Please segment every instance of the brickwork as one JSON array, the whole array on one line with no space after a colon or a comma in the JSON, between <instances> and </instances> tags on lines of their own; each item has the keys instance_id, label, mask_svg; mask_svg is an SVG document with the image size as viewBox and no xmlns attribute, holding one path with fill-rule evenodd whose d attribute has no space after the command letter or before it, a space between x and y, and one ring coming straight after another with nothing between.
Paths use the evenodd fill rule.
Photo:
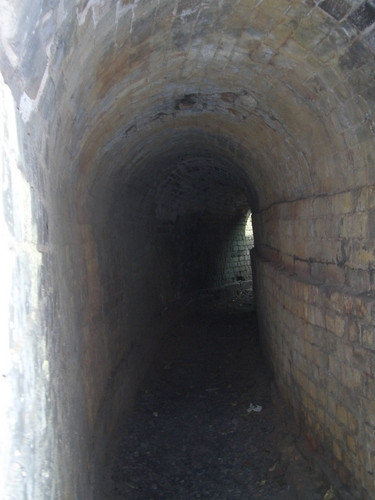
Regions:
<instances>
[{"instance_id":1,"label":"brickwork","mask_svg":"<svg viewBox=\"0 0 375 500\"><path fill-rule=\"evenodd\" d=\"M216 278L213 282L213 286L220 286L226 284L233 283L237 281L245 281L252 282L252 277L250 251L253 246L253 239L252 232L249 236L246 233L247 222L248 216L246 215L238 222L236 226L231 228L231 232L221 253L218 264L219 271Z\"/></svg>"},{"instance_id":2,"label":"brickwork","mask_svg":"<svg viewBox=\"0 0 375 500\"><path fill-rule=\"evenodd\" d=\"M254 216L255 229L260 252L264 255L279 263L288 270L304 276L325 282L348 286L357 292L374 292L374 276L372 269L374 260L373 247L373 215L375 186L367 185L358 189L325 196L311 197L282 204L276 204ZM266 225L267 231L260 229Z\"/></svg>"},{"instance_id":3,"label":"brickwork","mask_svg":"<svg viewBox=\"0 0 375 500\"><path fill-rule=\"evenodd\" d=\"M240 281L246 281L251 290L251 276L250 249L253 245L252 225L247 228L249 235L246 234L246 225L248 218L248 199L240 187L237 173L221 160L195 157L181 161L157 187L156 206L157 230L160 242L166 252L174 256L170 258L175 264L172 273L178 296L197 290L201 293L205 289L217 288Z\"/></svg>"},{"instance_id":4,"label":"brickwork","mask_svg":"<svg viewBox=\"0 0 375 500\"><path fill-rule=\"evenodd\" d=\"M3 284L9 316L7 354L2 382L15 402L0 431L0 438L9 444L2 458L0 484L11 490L10 497L21 498L25 491L40 498L95 498L95 454L102 457L105 444L120 412L128 408L156 343L159 322L182 292L233 279L243 256L238 239L231 233L249 208L253 212L257 261L258 305L264 344L285 397L294 407L299 419L358 497L374 498L374 342L371 303L374 292L375 81L375 37L373 1L361 0L134 0L89 0L14 2L2 0L0 66L10 110L0 114L3 141L15 140L3 156L2 226L7 237L6 254L16 257L4 261L4 274L13 282ZM8 183L9 158L17 159L11 164L19 183ZM177 246L177 233L185 239Z\"/></svg>"},{"instance_id":5,"label":"brickwork","mask_svg":"<svg viewBox=\"0 0 375 500\"><path fill-rule=\"evenodd\" d=\"M349 288L325 285L302 278L282 267L258 257L256 261L256 299L266 352L275 370L277 383L283 395L293 408L296 419L314 446L328 454L332 466L352 488L353 498L370 499L374 497L374 484L373 437L375 428L373 395L375 381L374 360L373 316L375 300L372 294L352 292Z\"/></svg>"}]
</instances>

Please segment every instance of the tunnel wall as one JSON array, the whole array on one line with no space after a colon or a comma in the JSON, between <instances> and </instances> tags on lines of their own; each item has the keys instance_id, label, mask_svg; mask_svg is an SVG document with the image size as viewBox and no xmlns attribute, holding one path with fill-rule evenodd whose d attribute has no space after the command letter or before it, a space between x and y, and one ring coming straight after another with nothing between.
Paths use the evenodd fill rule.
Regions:
<instances>
[{"instance_id":1,"label":"tunnel wall","mask_svg":"<svg viewBox=\"0 0 375 500\"><path fill-rule=\"evenodd\" d=\"M234 228L232 226L230 231L223 246L221 254L219 257L219 263L217 277L213 282L213 286L219 286L240 281L247 281L251 282L252 278L251 271L250 250L253 246L253 238L246 236L245 231L248 216L243 216Z\"/></svg>"},{"instance_id":2,"label":"tunnel wall","mask_svg":"<svg viewBox=\"0 0 375 500\"><path fill-rule=\"evenodd\" d=\"M190 134L199 135L199 149L196 142L197 156L190 152L186 155L185 147L181 149L183 142L177 139L172 150L181 151L182 159L176 154L176 163L160 172L156 185L155 207L159 249L163 261L172 263L166 271L170 283L174 290L172 300L197 301L201 296L216 298L222 295L230 300L240 292L242 298L246 295L250 297L252 292L250 258L249 249L254 240L245 234L249 210L249 200L236 170L225 158L225 149L221 157L206 150L213 138L215 142L219 139L208 135L204 141L205 135L202 130L190 129L189 135L185 135L187 144L191 142ZM161 162L166 163L162 157Z\"/></svg>"},{"instance_id":3,"label":"tunnel wall","mask_svg":"<svg viewBox=\"0 0 375 500\"><path fill-rule=\"evenodd\" d=\"M177 296L170 263L159 258L162 247L157 236L154 200L163 170L170 167L168 151L227 158L254 211L258 306L263 342L285 398L294 405L296 417L334 462L335 466L364 498L372 498L375 448L373 437L374 351L370 317L373 288L374 82L373 2L346 2L303 0L242 0L234 2L144 1L55 0L17 3L2 0L1 69L15 122L17 158L12 164L15 191L4 190L4 210L15 225L16 231L3 219L12 266L4 265L7 278L5 298L10 317L16 310L18 321L6 324L9 361L1 381L11 397L7 399L11 416L3 430L3 483L15 498L90 498L95 478L94 455L102 456L106 439L122 407L128 409L157 335L158 318ZM282 355L273 347L297 344L296 364L305 361L303 378L287 351ZM337 403L319 382L317 372L337 383ZM315 387L322 389L315 414L311 409ZM346 396L354 393L360 406L352 409Z\"/></svg>"},{"instance_id":4,"label":"tunnel wall","mask_svg":"<svg viewBox=\"0 0 375 500\"><path fill-rule=\"evenodd\" d=\"M374 211L374 184L370 184L351 190L344 190L333 195L324 195L293 201L283 204L276 204L256 216L256 235L259 248L263 254L283 265L287 269L301 275L349 287L358 292L372 292L374 288L374 278L371 266L373 255L372 243L374 235L373 223ZM268 231L261 231L262 226L266 226Z\"/></svg>"},{"instance_id":5,"label":"tunnel wall","mask_svg":"<svg viewBox=\"0 0 375 500\"><path fill-rule=\"evenodd\" d=\"M291 407L297 424L308 437L312 447L325 455L333 468L350 487L354 498L372 498L375 488L372 471L374 464L374 359L373 352L375 348L373 326L375 306L372 262L373 250L371 240L373 236L372 218L374 205L373 186L367 186L362 189L275 205L269 209L253 216L257 246L253 256L255 272L256 304L264 348L274 372L278 386Z\"/></svg>"},{"instance_id":6,"label":"tunnel wall","mask_svg":"<svg viewBox=\"0 0 375 500\"><path fill-rule=\"evenodd\" d=\"M50 286L47 277L41 282L42 270L54 264L53 258L40 250L45 249L48 230L46 208L41 195L41 186L33 174L19 138L16 107L10 90L0 76L0 142L1 146L0 161L0 172L2 183L0 213L1 239L1 269L0 292L1 297L0 312L1 330L0 363L1 370L0 387L0 461L1 465L0 498L42 498L46 490L51 492L51 462L57 463L56 449L51 446L54 434L59 430L51 428L50 412L54 395L54 388L50 381L51 368L48 353L58 320L55 307L56 295L51 293L47 299L44 290ZM65 401L61 399L53 405L64 405ZM64 445L59 442L60 451Z\"/></svg>"},{"instance_id":7,"label":"tunnel wall","mask_svg":"<svg viewBox=\"0 0 375 500\"><path fill-rule=\"evenodd\" d=\"M177 299L185 295L192 295L212 289L219 289L243 281L242 288L252 287L252 279L250 261L250 250L252 243L249 238L245 236L245 230L247 217L242 215L227 219L209 215L203 216L198 211L175 221L158 221L159 244L163 250L163 256L175 263L170 271L171 280L175 289L174 294Z\"/></svg>"}]
</instances>

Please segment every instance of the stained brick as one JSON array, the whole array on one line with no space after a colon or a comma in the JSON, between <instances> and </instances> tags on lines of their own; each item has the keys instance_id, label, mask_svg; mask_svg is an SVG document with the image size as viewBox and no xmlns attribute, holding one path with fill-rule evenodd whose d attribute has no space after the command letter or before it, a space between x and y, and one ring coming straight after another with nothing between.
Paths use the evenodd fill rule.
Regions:
<instances>
[{"instance_id":1,"label":"stained brick","mask_svg":"<svg viewBox=\"0 0 375 500\"><path fill-rule=\"evenodd\" d=\"M362 329L362 346L373 351L375 351L375 332L373 326L363 326Z\"/></svg>"},{"instance_id":2,"label":"stained brick","mask_svg":"<svg viewBox=\"0 0 375 500\"><path fill-rule=\"evenodd\" d=\"M336 441L334 441L333 444L333 452L336 458L340 461L342 461L342 455L341 448L338 442Z\"/></svg>"},{"instance_id":3,"label":"stained brick","mask_svg":"<svg viewBox=\"0 0 375 500\"><path fill-rule=\"evenodd\" d=\"M324 0L319 3L319 7L328 13L337 20L342 19L348 12L350 8L350 4L345 0Z\"/></svg>"},{"instance_id":4,"label":"stained brick","mask_svg":"<svg viewBox=\"0 0 375 500\"><path fill-rule=\"evenodd\" d=\"M349 16L349 19L356 28L361 31L363 30L375 22L375 8L370 2L366 0Z\"/></svg>"},{"instance_id":5,"label":"stained brick","mask_svg":"<svg viewBox=\"0 0 375 500\"><path fill-rule=\"evenodd\" d=\"M89 474L71 463L86 463L91 447L89 433L79 446L72 428L111 429L113 422L101 422L98 408L103 404L114 419L121 406L119 395L108 394L108 404L102 401L104 389L130 345L148 347L148 326L171 304L199 286L221 286L230 281L242 292L242 278L250 278L249 260L243 240L222 222L238 220L251 203L256 227L257 309L264 346L296 414L317 436L343 478L348 477L361 493L360 481L370 491L366 468L373 471L373 412L371 404L375 371L373 322L375 212L374 93L374 2L338 0L239 0L208 3L200 0L78 1L76 10L64 2L16 2L5 18L8 24L2 38L1 69L9 99L17 114L17 144L21 150L15 171L25 179L19 198L9 206L10 188L4 189L4 208L13 240L4 245L15 255L31 252L30 264L13 278L20 296L24 282L27 292L19 309L26 339L35 339L35 331L48 333L35 354L35 367L51 356L53 388L31 366L27 383L62 397L50 404L66 413L48 418L47 429L58 429L66 438L61 467L45 471L33 469L28 476L66 484L53 474L69 477L65 491L56 491L57 496L71 492ZM23 223L28 213L21 200L30 187L31 227ZM57 303L41 325L29 326L43 316L44 303ZM46 421L42 403L35 402L35 421ZM61 455L52 433L45 437L54 451L47 456ZM14 421L26 421L25 435L32 436L31 419L14 417ZM222 230L214 231L210 214L216 211ZM18 359L34 360L32 342L30 350ZM41 284L37 264L43 259ZM87 498L87 492L79 490L78 497ZM201 233L192 231L199 221ZM141 364L134 363L138 378ZM22 386L22 375L14 386Z\"/></svg>"},{"instance_id":6,"label":"stained brick","mask_svg":"<svg viewBox=\"0 0 375 500\"><path fill-rule=\"evenodd\" d=\"M356 452L356 441L354 437L348 434L346 437L346 442L348 447L353 454L357 453Z\"/></svg>"}]
</instances>

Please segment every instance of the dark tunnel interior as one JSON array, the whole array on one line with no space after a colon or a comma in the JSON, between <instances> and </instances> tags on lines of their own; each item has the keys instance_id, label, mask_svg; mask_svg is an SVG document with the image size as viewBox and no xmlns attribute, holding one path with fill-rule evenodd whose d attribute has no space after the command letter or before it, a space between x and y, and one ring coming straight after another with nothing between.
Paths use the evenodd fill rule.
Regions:
<instances>
[{"instance_id":1,"label":"dark tunnel interior","mask_svg":"<svg viewBox=\"0 0 375 500\"><path fill-rule=\"evenodd\" d=\"M288 415L300 439L312 465L324 473L319 498L371 500L375 497L375 249L375 76L375 4L373 0L41 0L30 2L0 0L0 173L3 185L0 195L1 272L0 291L0 385L0 497L12 499L101 500L103 471L134 487L120 485L117 497L134 495L141 490L117 469L132 448L134 461L142 468L156 443L150 435L140 464L129 440L115 462L105 462L110 447L134 408L134 425L146 418L146 431L169 429L175 416L187 433L175 431L175 466L204 482L192 486L195 498L212 496L217 485L226 483L227 498L266 493L281 498L293 482L294 474L285 472L288 485L276 483L278 457L263 461L262 448L242 437L254 423L257 435L273 441L269 428L274 428L269 379L279 415ZM172 495L187 495L190 478L177 473ZM153 464L171 471L167 442ZM149 477L148 498L162 498L162 489ZM184 458L184 436L195 444ZM229 457L223 466L211 459L209 449L218 458ZM200 476L192 464L208 464ZM258 415L249 405L263 406ZM204 425L195 425L198 414Z\"/></svg>"}]
</instances>

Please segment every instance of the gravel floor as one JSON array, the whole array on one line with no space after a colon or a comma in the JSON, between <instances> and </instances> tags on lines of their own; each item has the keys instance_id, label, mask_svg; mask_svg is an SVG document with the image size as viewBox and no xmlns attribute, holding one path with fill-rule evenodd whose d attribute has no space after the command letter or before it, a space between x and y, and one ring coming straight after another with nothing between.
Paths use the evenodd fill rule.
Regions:
<instances>
[{"instance_id":1,"label":"gravel floor","mask_svg":"<svg viewBox=\"0 0 375 500\"><path fill-rule=\"evenodd\" d=\"M165 342L144 387L137 400L132 416L124 419L116 434L117 438L109 454L111 461L107 464L104 498L116 500L124 499L135 500L189 500L202 498L211 500L250 499L256 498L286 500L291 498L285 478L285 472L279 462L273 434L277 421L270 397L270 375L262 359L256 336L255 314L243 308L219 313L213 311L193 317L177 326ZM262 407L260 412L247 412L251 404Z\"/></svg>"}]
</instances>

